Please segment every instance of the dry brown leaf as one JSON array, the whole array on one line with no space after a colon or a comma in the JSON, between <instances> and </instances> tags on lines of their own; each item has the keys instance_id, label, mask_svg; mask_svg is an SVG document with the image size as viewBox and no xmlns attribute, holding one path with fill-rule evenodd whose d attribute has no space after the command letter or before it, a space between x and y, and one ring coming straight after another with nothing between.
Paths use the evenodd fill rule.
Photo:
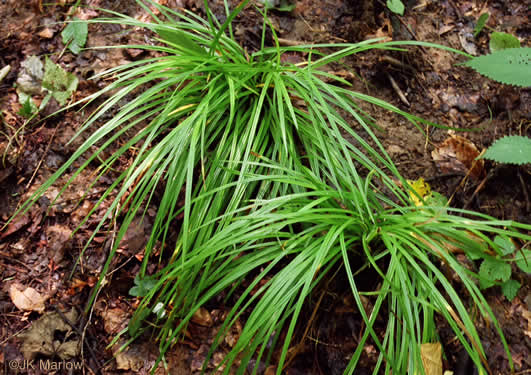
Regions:
<instances>
[{"instance_id":1,"label":"dry brown leaf","mask_svg":"<svg viewBox=\"0 0 531 375\"><path fill-rule=\"evenodd\" d=\"M49 250L51 251L52 258L56 264L61 262L63 259L65 251L69 249L71 245L71 240L72 230L66 226L57 224L46 228L46 232Z\"/></svg>"},{"instance_id":2,"label":"dry brown leaf","mask_svg":"<svg viewBox=\"0 0 531 375\"><path fill-rule=\"evenodd\" d=\"M73 307L69 312L65 312L62 317L58 312L47 313L37 320L33 322L31 327L18 335L18 338L22 340L21 352L26 360L34 360L39 354L48 357L56 356L63 360L67 360L78 356L80 351L80 339L75 336L70 325L65 322L64 317L71 323L75 323L78 317L77 311ZM57 332L62 332L64 339L61 341L55 339Z\"/></svg>"},{"instance_id":3,"label":"dry brown leaf","mask_svg":"<svg viewBox=\"0 0 531 375\"><path fill-rule=\"evenodd\" d=\"M125 349L125 351L115 354L115 358L117 365L117 370L131 370L137 372L144 366L144 360L140 354L132 350Z\"/></svg>"},{"instance_id":4,"label":"dry brown leaf","mask_svg":"<svg viewBox=\"0 0 531 375\"><path fill-rule=\"evenodd\" d=\"M480 153L475 145L470 141L463 137L453 135L438 145L436 149L432 151L432 157L443 173L451 173L458 172L465 174L469 173L470 176L477 180L481 179L485 176L484 163L483 159L476 160Z\"/></svg>"},{"instance_id":5,"label":"dry brown leaf","mask_svg":"<svg viewBox=\"0 0 531 375\"><path fill-rule=\"evenodd\" d=\"M214 323L213 322L211 315L205 308L201 307L194 313L191 319L192 322L199 325L204 326L210 326Z\"/></svg>"},{"instance_id":6,"label":"dry brown leaf","mask_svg":"<svg viewBox=\"0 0 531 375\"><path fill-rule=\"evenodd\" d=\"M44 28L43 30L36 34L39 36L44 39L49 39L53 38L54 34L53 30L52 30L48 28Z\"/></svg>"},{"instance_id":7,"label":"dry brown leaf","mask_svg":"<svg viewBox=\"0 0 531 375\"><path fill-rule=\"evenodd\" d=\"M425 373L427 375L443 375L442 362L442 348L440 343L425 343L421 345L421 356Z\"/></svg>"},{"instance_id":8,"label":"dry brown leaf","mask_svg":"<svg viewBox=\"0 0 531 375\"><path fill-rule=\"evenodd\" d=\"M128 322L129 318L128 314L120 308L110 309L105 311L102 315L104 322L104 327L106 332L113 335L125 328Z\"/></svg>"},{"instance_id":9,"label":"dry brown leaf","mask_svg":"<svg viewBox=\"0 0 531 375\"><path fill-rule=\"evenodd\" d=\"M528 327L527 325L527 330L524 330L524 334L530 338L531 340L531 313L529 310L525 310L522 312L522 316L526 319L527 319Z\"/></svg>"},{"instance_id":10,"label":"dry brown leaf","mask_svg":"<svg viewBox=\"0 0 531 375\"><path fill-rule=\"evenodd\" d=\"M25 311L36 311L40 313L44 312L45 308L44 303L47 299L34 289L30 287L25 287L19 284L15 284L10 285L9 294L11 299L14 305L19 309Z\"/></svg>"},{"instance_id":11,"label":"dry brown leaf","mask_svg":"<svg viewBox=\"0 0 531 375\"><path fill-rule=\"evenodd\" d=\"M29 214L26 214L21 216L17 216L15 220L10 222L9 224L4 232L0 234L0 239L2 239L16 232L25 226L29 224L30 220Z\"/></svg>"}]
</instances>

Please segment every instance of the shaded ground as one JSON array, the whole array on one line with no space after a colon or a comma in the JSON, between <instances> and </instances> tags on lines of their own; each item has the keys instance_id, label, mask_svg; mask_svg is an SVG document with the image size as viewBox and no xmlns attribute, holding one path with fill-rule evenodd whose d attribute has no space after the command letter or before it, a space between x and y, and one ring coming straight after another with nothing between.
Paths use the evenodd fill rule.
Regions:
<instances>
[{"instance_id":1,"label":"shaded ground","mask_svg":"<svg viewBox=\"0 0 531 375\"><path fill-rule=\"evenodd\" d=\"M83 222L102 192L112 183L112 174L87 189L87 182L99 166L95 162L79 176L54 205L50 205L62 185L52 188L25 214L17 218L0 236L0 349L0 362L7 371L11 360L22 361L24 352L31 352L38 359L59 361L71 345L84 348L76 356L76 361L84 360L86 373L145 373L157 358L157 347L149 337L113 359L117 347L105 349L115 335L124 328L138 301L128 295L142 258L142 250L149 232L149 220L134 222L122 245L107 286L102 291L89 317L81 316L107 256L113 238L100 233L85 251L74 269L80 253L108 206L109 197L88 220ZM61 1L56 5L43 5L42 1L24 2L8 0L0 2L0 18L4 32L0 37L0 69L9 64L12 70L0 83L0 106L2 117L0 151L5 158L0 166L0 214L3 224L12 215L20 201L30 196L71 154L83 140L77 139L67 144L95 105L78 112L67 111L36 124L24 124L14 86L23 60L31 55L47 55L81 80L74 99L85 97L106 84L100 80L86 81L91 75L124 62L146 57L133 50L87 50L76 56L64 50L60 33L68 11L85 20L100 15L98 11L71 7L72 1ZM457 65L461 58L446 52L415 48L407 52L370 52L345 61L345 66L329 68L350 80L356 90L379 97L405 110L439 124L454 128L481 129L475 132L459 133L458 143L481 150L503 135L514 134L531 135L531 90L501 86ZM284 43L311 42L355 42L372 37L392 37L396 40L415 39L440 43L459 49L475 47L478 54L488 53L488 31L475 38L467 38L480 14L488 10L491 14L488 25L496 30L512 33L524 41L529 40L530 24L525 1L469 1L409 2L404 18L391 15L379 1L326 0L319 2L299 0L291 13L273 12L271 19ZM470 208L496 217L531 223L531 175L529 167L502 166L487 162L477 176L467 175L467 167L453 161L447 171L432 155L450 135L448 130L430 128L426 137L404 120L378 109L366 106L383 130L378 135L406 178L424 177L435 190L448 197L453 196L452 206ZM286 374L340 374L356 346L361 329L361 317L339 277L310 301L304 314L309 323L307 337L296 347ZM529 276L515 270L517 278L524 286L511 303L497 289L489 290L486 295L506 335L517 371L530 370L531 328ZM173 374L193 374L197 372L228 309L220 303L198 313L184 341L167 354L168 367ZM149 37L140 30L129 31L114 25L90 25L88 46L147 42ZM499 339L490 323L477 319L490 366L496 374L508 374L508 364ZM251 7L235 21L237 38L250 50L258 48L261 32L261 19ZM441 322L439 328L446 355L445 368L466 373L466 360L448 327ZM21 344L29 340L14 335L34 324L44 313L55 330L47 341L28 348ZM131 1L89 0L87 5L108 8L140 17L148 16ZM34 288L36 295L34 312L22 312L13 305L13 289L25 292L27 287ZM368 373L377 357L376 347L369 345L365 348L358 374ZM183 7L202 13L202 0L160 1L170 7ZM225 351L234 345L239 333L237 327L225 340ZM59 109L58 103L50 103L40 118ZM223 1L211 4L217 14L223 14ZM360 282L371 288L371 275L361 275ZM211 361L213 367L224 358L221 349ZM385 322L377 322L376 331L383 332ZM66 182L74 171L68 171L60 182ZM148 218L153 218L156 207L149 207ZM40 330L36 337L45 337L46 333ZM122 168L131 162L124 158ZM79 225L79 229L72 238L71 233ZM268 375L271 368L261 370Z\"/></svg>"}]
</instances>

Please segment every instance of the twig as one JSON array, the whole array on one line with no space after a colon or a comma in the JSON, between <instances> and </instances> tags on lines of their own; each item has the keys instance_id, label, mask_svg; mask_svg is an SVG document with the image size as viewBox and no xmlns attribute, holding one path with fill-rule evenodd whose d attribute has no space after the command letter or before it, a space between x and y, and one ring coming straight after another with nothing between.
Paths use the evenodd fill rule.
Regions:
<instances>
[{"instance_id":1,"label":"twig","mask_svg":"<svg viewBox=\"0 0 531 375\"><path fill-rule=\"evenodd\" d=\"M58 124L55 128L53 133L40 160L35 169L30 179L26 185L25 188L27 190L33 181L44 160L44 159L47 155L58 128L60 124Z\"/></svg>"},{"instance_id":2,"label":"twig","mask_svg":"<svg viewBox=\"0 0 531 375\"><path fill-rule=\"evenodd\" d=\"M461 12L457 6L454 2L453 0L449 0L449 2L452 7L456 13L458 19L462 19L463 16L462 16Z\"/></svg>"},{"instance_id":3,"label":"twig","mask_svg":"<svg viewBox=\"0 0 531 375\"><path fill-rule=\"evenodd\" d=\"M91 345L87 342L85 340L85 336L84 336L82 331L72 322L67 318L61 310L56 307L54 307L55 312L57 312L61 319L73 329L81 338L81 351L83 351L84 344L86 345L89 350L91 356L96 363L98 367L98 371L101 367L101 364L96 356L95 352ZM90 368L87 361L86 363L85 361L86 366ZM96 372L92 369L89 369L94 373Z\"/></svg>"},{"instance_id":4,"label":"twig","mask_svg":"<svg viewBox=\"0 0 531 375\"><path fill-rule=\"evenodd\" d=\"M523 179L523 178L519 168L518 171L518 175L523 191L524 196L526 201L526 210L527 212L531 211L531 205L527 189L526 184Z\"/></svg>"},{"instance_id":5,"label":"twig","mask_svg":"<svg viewBox=\"0 0 531 375\"><path fill-rule=\"evenodd\" d=\"M487 175L480 183L474 191L472 195L467 199L464 205L463 209L467 209L471 203L472 201L476 196L479 191L482 190L488 180L493 176L494 172L493 171L495 170L491 170Z\"/></svg>"},{"instance_id":6,"label":"twig","mask_svg":"<svg viewBox=\"0 0 531 375\"><path fill-rule=\"evenodd\" d=\"M7 337L7 338L0 342L0 347L4 347L2 346L14 337L18 336L17 335L25 330L31 326L31 323L28 323L26 326L13 334Z\"/></svg>"},{"instance_id":7,"label":"twig","mask_svg":"<svg viewBox=\"0 0 531 375\"><path fill-rule=\"evenodd\" d=\"M408 64L406 64L397 59L387 55L384 55L384 56L380 58L380 61L386 62L391 64L392 65L402 68L406 70L413 71L411 72L415 71L415 68Z\"/></svg>"},{"instance_id":8,"label":"twig","mask_svg":"<svg viewBox=\"0 0 531 375\"><path fill-rule=\"evenodd\" d=\"M387 74L387 76L393 88L402 102L407 106L408 106L409 108L410 104L404 94L395 81L390 74Z\"/></svg>"},{"instance_id":9,"label":"twig","mask_svg":"<svg viewBox=\"0 0 531 375\"><path fill-rule=\"evenodd\" d=\"M473 163L472 165L468 170L466 174L454 190L452 194L448 200L448 206L451 203L458 189L463 186L465 182L468 178L473 169L475 168L477 163L481 158L485 152L487 150L483 150ZM480 186L482 188L486 182L490 177L493 173L494 170L490 170L488 174L479 185L472 197L473 198L476 193L480 190Z\"/></svg>"},{"instance_id":10,"label":"twig","mask_svg":"<svg viewBox=\"0 0 531 375\"><path fill-rule=\"evenodd\" d=\"M295 46L306 45L307 43L299 41L292 40L283 38L277 38L278 41L281 46Z\"/></svg>"}]
</instances>

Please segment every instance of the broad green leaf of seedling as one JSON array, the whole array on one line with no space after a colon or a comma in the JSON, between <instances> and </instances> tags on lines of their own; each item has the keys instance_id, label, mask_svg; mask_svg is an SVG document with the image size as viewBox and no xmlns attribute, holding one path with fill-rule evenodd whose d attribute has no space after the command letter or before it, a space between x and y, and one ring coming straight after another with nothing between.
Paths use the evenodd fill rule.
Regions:
<instances>
[{"instance_id":1,"label":"broad green leaf of seedling","mask_svg":"<svg viewBox=\"0 0 531 375\"><path fill-rule=\"evenodd\" d=\"M397 14L402 15L404 14L405 7L402 1L400 0L387 0L387 5L388 9Z\"/></svg>"},{"instance_id":2,"label":"broad green leaf of seedling","mask_svg":"<svg viewBox=\"0 0 531 375\"><path fill-rule=\"evenodd\" d=\"M506 298L510 301L512 301L517 294L521 286L520 282L519 282L515 280L511 279L501 284L502 291Z\"/></svg>"},{"instance_id":3,"label":"broad green leaf of seedling","mask_svg":"<svg viewBox=\"0 0 531 375\"><path fill-rule=\"evenodd\" d=\"M52 61L47 56L45 63L45 71L42 83L42 87L51 92L53 97L63 106L76 90L77 89L78 81L77 77L73 74L66 71Z\"/></svg>"},{"instance_id":4,"label":"broad green leaf of seedling","mask_svg":"<svg viewBox=\"0 0 531 375\"><path fill-rule=\"evenodd\" d=\"M30 116L37 111L37 107L33 101L30 95L27 94L21 91L18 94L20 104L22 104L22 106L18 114L26 118L32 117Z\"/></svg>"},{"instance_id":5,"label":"broad green leaf of seedling","mask_svg":"<svg viewBox=\"0 0 531 375\"><path fill-rule=\"evenodd\" d=\"M156 279L152 277L145 277L142 279L140 279L138 273L134 280L135 286L130 289L129 294L136 297L143 297L147 295L151 289L155 287L157 283Z\"/></svg>"},{"instance_id":6,"label":"broad green leaf of seedling","mask_svg":"<svg viewBox=\"0 0 531 375\"><path fill-rule=\"evenodd\" d=\"M515 247L515 246L513 242L509 239L498 235L499 236L495 236L494 243L498 245L501 251L503 256L514 253Z\"/></svg>"},{"instance_id":7,"label":"broad green leaf of seedling","mask_svg":"<svg viewBox=\"0 0 531 375\"><path fill-rule=\"evenodd\" d=\"M531 250L527 249L522 249L515 254L515 261L517 265L523 272L527 273L531 273Z\"/></svg>"},{"instance_id":8,"label":"broad green leaf of seedling","mask_svg":"<svg viewBox=\"0 0 531 375\"><path fill-rule=\"evenodd\" d=\"M64 29L61 34L63 43L68 46L71 52L78 55L80 51L84 46L86 42L88 33L88 27L86 22L74 17L73 21L70 22Z\"/></svg>"},{"instance_id":9,"label":"broad green leaf of seedling","mask_svg":"<svg viewBox=\"0 0 531 375\"><path fill-rule=\"evenodd\" d=\"M483 261L480 267L479 274L480 278L480 286L483 288L487 288L494 285L494 281L500 281L504 282L508 281L511 275L511 266L508 262L501 260L488 258Z\"/></svg>"},{"instance_id":10,"label":"broad green leaf of seedling","mask_svg":"<svg viewBox=\"0 0 531 375\"><path fill-rule=\"evenodd\" d=\"M500 32L493 32L490 37L489 45L491 53L505 49L512 48L518 48L521 46L518 38L511 34Z\"/></svg>"},{"instance_id":11,"label":"broad green leaf of seedling","mask_svg":"<svg viewBox=\"0 0 531 375\"><path fill-rule=\"evenodd\" d=\"M479 18L473 32L474 32L474 37L478 37L476 36L482 31L485 26L487 21L488 21L490 14L488 13L483 13Z\"/></svg>"}]
</instances>

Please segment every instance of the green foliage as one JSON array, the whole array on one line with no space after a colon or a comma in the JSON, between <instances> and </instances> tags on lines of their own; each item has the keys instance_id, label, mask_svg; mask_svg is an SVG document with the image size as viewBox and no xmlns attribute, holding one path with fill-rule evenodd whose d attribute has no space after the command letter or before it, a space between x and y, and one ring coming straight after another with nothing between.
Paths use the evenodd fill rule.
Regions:
<instances>
[{"instance_id":1,"label":"green foliage","mask_svg":"<svg viewBox=\"0 0 531 375\"><path fill-rule=\"evenodd\" d=\"M496 236L494 240L494 242L499 248L501 252L501 255L505 256L514 253L515 249L516 249L514 244L509 238L500 236Z\"/></svg>"},{"instance_id":2,"label":"green foliage","mask_svg":"<svg viewBox=\"0 0 531 375\"><path fill-rule=\"evenodd\" d=\"M515 262L518 267L524 272L529 274L530 272L531 274L531 250L529 249L522 249L516 253L515 256Z\"/></svg>"},{"instance_id":3,"label":"green foliage","mask_svg":"<svg viewBox=\"0 0 531 375\"><path fill-rule=\"evenodd\" d=\"M291 12L296 6L295 2L291 0L262 0L264 1L260 1L263 3L266 10L271 10L271 9L279 11L287 12Z\"/></svg>"},{"instance_id":4,"label":"green foliage","mask_svg":"<svg viewBox=\"0 0 531 375\"><path fill-rule=\"evenodd\" d=\"M518 38L511 34L500 32L493 32L490 36L489 46L492 53L506 49L514 48L518 48L521 46Z\"/></svg>"},{"instance_id":5,"label":"green foliage","mask_svg":"<svg viewBox=\"0 0 531 375\"><path fill-rule=\"evenodd\" d=\"M481 289L485 289L496 285L500 285L503 293L507 299L512 300L517 293L520 287L520 283L515 280L510 279L512 271L510 266L514 261L520 269L527 273L531 272L531 251L524 249L517 251L513 242L505 236L497 235L493 242L499 255L495 257L484 255L474 259L483 259L479 269L478 275Z\"/></svg>"},{"instance_id":6,"label":"green foliage","mask_svg":"<svg viewBox=\"0 0 531 375\"><path fill-rule=\"evenodd\" d=\"M79 53L84 46L86 42L88 33L88 26L87 22L74 17L63 30L61 34L62 38L63 44L67 45L71 52L75 54L79 54Z\"/></svg>"},{"instance_id":7,"label":"green foliage","mask_svg":"<svg viewBox=\"0 0 531 375\"><path fill-rule=\"evenodd\" d=\"M510 301L512 301L517 294L521 286L521 283L515 280L511 279L505 282L501 285L502 291L506 298Z\"/></svg>"},{"instance_id":8,"label":"green foliage","mask_svg":"<svg viewBox=\"0 0 531 375\"><path fill-rule=\"evenodd\" d=\"M139 297L143 297L147 295L151 290L151 289L155 287L158 281L152 277L147 276L141 279L138 273L134 280L134 284L135 286L130 289L129 294L133 296Z\"/></svg>"},{"instance_id":9,"label":"green foliage","mask_svg":"<svg viewBox=\"0 0 531 375\"><path fill-rule=\"evenodd\" d=\"M486 24L490 16L489 12L481 14L473 31L475 38L482 31Z\"/></svg>"},{"instance_id":10,"label":"green foliage","mask_svg":"<svg viewBox=\"0 0 531 375\"><path fill-rule=\"evenodd\" d=\"M77 89L78 81L77 77L73 74L66 71L52 61L46 56L45 65L45 70L42 83L42 87L48 90L55 99L63 106L76 90Z\"/></svg>"},{"instance_id":11,"label":"green foliage","mask_svg":"<svg viewBox=\"0 0 531 375\"><path fill-rule=\"evenodd\" d=\"M518 164L522 164L531 163L531 138L520 136L506 136L498 140L488 148L482 158L484 158L496 161L501 163Z\"/></svg>"},{"instance_id":12,"label":"green foliage","mask_svg":"<svg viewBox=\"0 0 531 375\"><path fill-rule=\"evenodd\" d=\"M389 10L390 10L394 13L401 15L405 14L404 13L405 8L403 2L400 0L387 0L387 2L386 4Z\"/></svg>"},{"instance_id":13,"label":"green foliage","mask_svg":"<svg viewBox=\"0 0 531 375\"><path fill-rule=\"evenodd\" d=\"M410 189L373 131L373 120L359 102L367 102L402 116L416 126L429 123L379 99L351 90L348 82L319 68L370 49L397 50L399 45L435 46L420 42L383 42L378 39L352 44L332 44L280 47L273 29L274 46L259 49L249 53L234 41L231 22L248 1L241 2L221 23L205 4L208 21L186 11L178 12L153 2L138 2L148 11L154 6L160 16L150 13L155 23L146 23L118 13L99 21L149 29L158 35L160 44L134 47L157 52L155 57L112 68L98 77L115 80L101 91L79 102L83 103L110 94L78 132L89 134L84 143L56 173L19 209L21 213L78 162L70 182L90 164L100 160L98 180L135 147L131 166L117 176L90 213L112 196L110 204L89 243L111 218L121 223L96 290L100 287L119 245L134 219L142 216L150 203L159 206L132 294L142 298L128 328L133 339L155 326L153 336L160 345L161 360L168 348L182 338L194 313L222 292L234 302L204 363L205 369L216 348L223 343L224 336L238 320L246 320L238 341L221 362L227 375L235 365L240 374L274 357L281 374L304 305L325 279L338 270L344 273L365 325L346 372L353 373L369 339L381 353L375 372L416 373L422 366L419 344L436 339L435 313L446 319L478 368L483 368L484 353L474 322L460 296L439 268L447 263L463 283L481 315L492 319L510 359L510 352L492 312L476 284L475 275L458 262L450 249L458 247L468 254L482 254L483 244L494 234L531 240L518 230L531 230L530 226L446 207L440 195L415 206ZM359 290L356 274L370 266L381 283L377 290ZM165 267L150 276L147 271L155 250L171 247ZM302 64L283 63L282 55L297 52L309 58ZM109 110L127 98L128 102L104 124L97 124ZM388 323L383 337L372 328L377 317ZM363 294L373 302L373 312L367 316L362 300ZM174 244L169 238L171 231L179 232ZM491 242L498 254L501 246Z\"/></svg>"},{"instance_id":14,"label":"green foliage","mask_svg":"<svg viewBox=\"0 0 531 375\"><path fill-rule=\"evenodd\" d=\"M18 114L26 118L30 118L37 110L37 107L33 101L30 95L28 95L23 92L19 92L18 97L19 97L19 101L22 105L22 106Z\"/></svg>"},{"instance_id":15,"label":"green foliage","mask_svg":"<svg viewBox=\"0 0 531 375\"><path fill-rule=\"evenodd\" d=\"M500 50L489 55L475 57L467 61L464 65L471 67L479 73L489 78L502 83L526 87L531 86L531 74L529 74L531 63L531 48L526 47L524 48L513 48Z\"/></svg>"},{"instance_id":16,"label":"green foliage","mask_svg":"<svg viewBox=\"0 0 531 375\"><path fill-rule=\"evenodd\" d=\"M492 258L486 258L481 264L479 271L480 280L480 284L482 288L487 288L493 285L496 281L500 281L504 282L510 279L511 273L511 265L505 261L500 259Z\"/></svg>"}]
</instances>

